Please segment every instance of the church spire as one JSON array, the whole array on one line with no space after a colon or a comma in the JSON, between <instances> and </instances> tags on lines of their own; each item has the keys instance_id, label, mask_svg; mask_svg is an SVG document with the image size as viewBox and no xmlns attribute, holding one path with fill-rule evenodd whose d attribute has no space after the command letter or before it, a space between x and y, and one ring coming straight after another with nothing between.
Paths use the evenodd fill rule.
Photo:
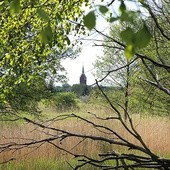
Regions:
<instances>
[{"instance_id":1,"label":"church spire","mask_svg":"<svg viewBox=\"0 0 170 170\"><path fill-rule=\"evenodd\" d=\"M82 70L82 74L84 74L84 66L83 64Z\"/></svg>"},{"instance_id":2,"label":"church spire","mask_svg":"<svg viewBox=\"0 0 170 170\"><path fill-rule=\"evenodd\" d=\"M82 73L80 77L80 84L85 84L86 85L87 78L86 77L84 70L84 64L82 67Z\"/></svg>"}]
</instances>

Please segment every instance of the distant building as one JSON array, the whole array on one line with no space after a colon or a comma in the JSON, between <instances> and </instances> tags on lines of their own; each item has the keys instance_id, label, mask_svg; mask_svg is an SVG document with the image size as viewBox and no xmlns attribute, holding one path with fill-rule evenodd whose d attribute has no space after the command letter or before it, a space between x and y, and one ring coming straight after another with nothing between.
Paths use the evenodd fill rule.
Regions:
<instances>
[{"instance_id":1,"label":"distant building","mask_svg":"<svg viewBox=\"0 0 170 170\"><path fill-rule=\"evenodd\" d=\"M86 85L87 80L86 76L84 72L84 65L82 68L82 73L80 77L80 84L85 84Z\"/></svg>"}]
</instances>

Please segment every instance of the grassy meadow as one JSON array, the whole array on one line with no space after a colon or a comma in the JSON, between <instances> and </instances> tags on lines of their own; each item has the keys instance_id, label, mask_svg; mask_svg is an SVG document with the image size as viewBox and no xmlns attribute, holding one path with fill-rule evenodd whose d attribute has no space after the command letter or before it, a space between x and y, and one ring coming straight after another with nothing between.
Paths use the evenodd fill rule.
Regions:
<instances>
[{"instance_id":1,"label":"grassy meadow","mask_svg":"<svg viewBox=\"0 0 170 170\"><path fill-rule=\"evenodd\" d=\"M14 160L4 164L0 164L0 170L64 170L69 169L77 163L76 159L62 151L57 149L53 146L47 143L43 143L42 145L37 145L27 148L23 148L22 150L6 151L0 153L0 162L3 162L13 158ZM170 157L170 119L166 117L148 116L135 115L132 115L135 126L138 132L142 135L144 140L151 150L158 154L159 156ZM0 125L1 130L0 133L0 146L4 143L30 141L34 139L42 139L46 137L53 132L47 131L43 131L33 125L23 122L1 122ZM59 115L68 113L75 113L91 120L100 124L110 127L123 136L129 140L135 142L135 140L129 135L128 135L120 124L114 120L102 121L95 118L90 114L88 112L94 113L100 116L112 115L113 114L111 110L107 108L100 106L88 104L81 104L80 108L75 111L71 111L59 113L52 108L43 108L44 119L50 119ZM100 142L88 140L82 140L75 138L70 138L65 140L61 141L61 143L57 142L56 143L76 153L86 154L93 157L99 153L110 150L122 151L125 149L119 147L111 146L108 144ZM48 122L50 126L59 127L74 132L78 132L88 134L93 134L104 135L98 131L90 125L77 119L70 119L58 122L52 121L53 122ZM90 167L84 166L86 167L81 169L93 169Z\"/></svg>"}]
</instances>

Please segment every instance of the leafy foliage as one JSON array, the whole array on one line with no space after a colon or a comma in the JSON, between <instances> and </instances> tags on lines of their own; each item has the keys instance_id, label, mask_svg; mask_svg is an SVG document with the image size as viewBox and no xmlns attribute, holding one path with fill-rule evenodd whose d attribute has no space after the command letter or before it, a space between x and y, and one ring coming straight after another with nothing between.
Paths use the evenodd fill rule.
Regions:
<instances>
[{"instance_id":1,"label":"leafy foliage","mask_svg":"<svg viewBox=\"0 0 170 170\"><path fill-rule=\"evenodd\" d=\"M94 13L94 11L92 11L88 13L84 18L84 25L90 30L91 30L95 27L96 23L96 17Z\"/></svg>"},{"instance_id":2,"label":"leafy foliage","mask_svg":"<svg viewBox=\"0 0 170 170\"><path fill-rule=\"evenodd\" d=\"M134 31L132 28L128 27L123 30L120 32L120 36L125 43L125 55L129 61L135 54L136 50L142 48L146 47L149 43L151 39L152 36L149 30L146 25L144 19L143 21L140 27L139 27L137 31ZM111 14L109 19L107 20L111 23L118 20L123 24L125 23L127 24L131 23L130 24L135 26L135 20L141 16L139 16L140 12L138 11L128 10L127 8L124 0L121 0L121 2L119 8L120 15L116 17L112 17L112 13L107 6L101 5L99 5L99 10L102 15L105 15L109 10L110 14ZM90 30L91 30L96 27L96 22L97 18L95 14L95 10L94 10L90 12L84 17L84 25ZM145 5L142 6L145 7Z\"/></svg>"},{"instance_id":3,"label":"leafy foliage","mask_svg":"<svg viewBox=\"0 0 170 170\"><path fill-rule=\"evenodd\" d=\"M142 30L135 32L136 28L134 26L124 25L114 25L111 27L109 35L108 34L103 43L104 51L103 49L104 56L99 56L95 64L97 68L96 74L101 80L101 77L105 77L106 73L110 74L104 80L105 85L110 85L116 87L113 91L107 94L112 102L119 108L123 107L125 99L126 82L129 81L128 97L129 105L129 109L131 113L135 113L139 112L144 114L146 112L151 114L164 115L169 115L169 96L156 88L153 84L149 84L146 82L159 82L164 88L168 90L169 78L169 74L167 69L158 67L148 61L144 61L142 62L136 58L135 62L130 58L132 57L128 50L133 51L133 54L138 53L143 56L148 56L158 62L166 63L169 65L167 56L169 56L169 43L165 38L160 35L159 31L155 29L154 37L152 38L149 33L144 29L151 29L154 24L150 20L150 18L146 19L147 27L144 26ZM150 40L145 40L148 42L137 41L136 36L142 40L142 36L143 34L147 35ZM126 59L123 54L123 50L121 42L123 39L129 46L125 47ZM126 70L129 62L133 62L129 65L130 71L129 77L127 77ZM162 27L166 31L168 25L162 23ZM135 51L132 44L134 44L138 47ZM138 20L139 26L140 24L140 20Z\"/></svg>"},{"instance_id":4,"label":"leafy foliage","mask_svg":"<svg viewBox=\"0 0 170 170\"><path fill-rule=\"evenodd\" d=\"M129 27L124 30L120 32L120 36L126 43L127 47L125 49L125 54L128 59L131 59L134 55L137 49L145 48L149 43L151 39L152 36L144 22L142 29L141 27L141 29L140 29L136 32L135 33L133 29Z\"/></svg>"},{"instance_id":5,"label":"leafy foliage","mask_svg":"<svg viewBox=\"0 0 170 170\"><path fill-rule=\"evenodd\" d=\"M28 82L22 82L18 84L15 85L11 84L11 88L7 90L5 88L0 90L1 95L0 97L0 101L5 100L5 103L1 102L0 111L1 113L5 114L9 114L14 112L17 113L24 113L22 112L39 115L40 111L38 107L38 102L41 101L42 98L48 98L49 93L48 92L45 81L42 78L38 77L37 78L30 80L32 81L29 86L27 83ZM12 83L12 79L11 82L9 83ZM3 98L4 96L5 98L5 99Z\"/></svg>"},{"instance_id":6,"label":"leafy foliage","mask_svg":"<svg viewBox=\"0 0 170 170\"><path fill-rule=\"evenodd\" d=\"M69 56L67 52L71 47L71 42L69 39L69 34L74 31L75 27L71 23L71 21L77 21L77 18L79 18L83 11L80 6L84 3L84 0L77 1L75 0L69 1L69 3L65 3L65 1L45 0L36 1L14 0L10 1L6 0L0 3L1 14L0 15L0 40L1 38L0 47L0 86L1 90L0 102L7 105L12 102L9 100L8 95L15 95L15 91L19 86L24 84L30 87L35 84L33 82L39 77L45 80L50 78L48 76L54 76L56 81L61 81L66 77L63 73L64 69L60 63L61 58L64 58ZM38 79L37 83L42 83ZM87 0L85 3L88 4ZM38 88L38 84L36 87Z\"/></svg>"},{"instance_id":7,"label":"leafy foliage","mask_svg":"<svg viewBox=\"0 0 170 170\"><path fill-rule=\"evenodd\" d=\"M75 84L71 87L71 91L75 93L78 97L83 96L89 95L90 91L90 87L86 86L88 85L82 84Z\"/></svg>"},{"instance_id":8,"label":"leafy foliage","mask_svg":"<svg viewBox=\"0 0 170 170\"><path fill-rule=\"evenodd\" d=\"M62 93L57 93L52 97L51 101L54 106L56 110L61 112L62 111L66 111L72 109L76 109L78 108L77 99L75 94L71 92L60 92Z\"/></svg>"},{"instance_id":9,"label":"leafy foliage","mask_svg":"<svg viewBox=\"0 0 170 170\"><path fill-rule=\"evenodd\" d=\"M106 14L104 13L108 12L109 9L105 6L101 5L99 6L99 10L102 14Z\"/></svg>"}]
</instances>

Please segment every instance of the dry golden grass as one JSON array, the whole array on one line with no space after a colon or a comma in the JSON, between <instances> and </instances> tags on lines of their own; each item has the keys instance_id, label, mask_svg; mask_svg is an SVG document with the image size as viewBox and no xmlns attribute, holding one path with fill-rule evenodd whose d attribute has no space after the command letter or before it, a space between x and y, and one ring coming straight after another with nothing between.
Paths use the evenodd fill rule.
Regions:
<instances>
[{"instance_id":1,"label":"dry golden grass","mask_svg":"<svg viewBox=\"0 0 170 170\"><path fill-rule=\"evenodd\" d=\"M168 118L152 117L148 117L142 118L137 115L134 115L134 124L137 130L143 138L147 145L155 152L162 156L170 155L170 121ZM43 139L49 135L42 133L41 129L37 129L34 125L23 123L25 124L20 124L13 123L1 126L0 137L0 144L14 142L24 142L34 139ZM45 143L39 147L30 148L26 148L13 152L9 151L0 153L0 162L7 160L12 157L19 159L49 159L54 160L70 158L70 156L63 152L50 145L50 144ZM61 145L57 140L56 143L65 148L70 149L76 153L85 153L92 156L96 155L99 152L103 152L109 149L113 148L119 150L119 147L109 146L109 144L100 143L96 141L92 141L87 139L81 142L81 140L77 138L70 138L62 141ZM92 118L92 115L87 114L87 110L97 114L101 116L108 114L112 114L110 110L105 108L93 107L86 106L79 110L78 114L90 119L96 122L104 125L110 127L123 136L134 143L135 141L124 129L118 122L114 120L104 121L100 121L95 118ZM57 127L74 132L96 135L102 136L100 135L108 136L100 132L95 129L90 125L77 119L72 119L70 120L65 120L61 122L53 122L52 126ZM48 117L54 116L54 112L52 112ZM50 131L46 131L46 133L51 133ZM79 144L77 147L73 147Z\"/></svg>"},{"instance_id":2,"label":"dry golden grass","mask_svg":"<svg viewBox=\"0 0 170 170\"><path fill-rule=\"evenodd\" d=\"M140 123L137 127L138 132L141 134L144 140L151 149L155 152L159 153L163 156L164 155L170 155L170 121L168 118L156 117L150 117L142 119Z\"/></svg>"}]
</instances>

